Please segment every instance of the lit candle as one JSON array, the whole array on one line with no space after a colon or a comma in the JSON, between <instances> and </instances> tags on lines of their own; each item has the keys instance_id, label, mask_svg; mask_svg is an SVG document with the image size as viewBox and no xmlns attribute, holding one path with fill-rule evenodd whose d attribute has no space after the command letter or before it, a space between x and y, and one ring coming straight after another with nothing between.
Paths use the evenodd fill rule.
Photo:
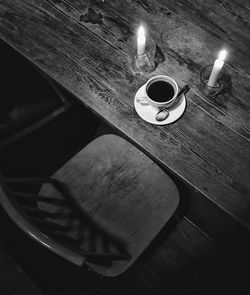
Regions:
<instances>
[{"instance_id":1,"label":"lit candle","mask_svg":"<svg viewBox=\"0 0 250 295\"><path fill-rule=\"evenodd\" d=\"M139 56L143 54L144 54L145 50L145 46L146 40L144 27L142 26L140 26L138 31L137 42L137 55Z\"/></svg>"},{"instance_id":2,"label":"lit candle","mask_svg":"<svg viewBox=\"0 0 250 295\"><path fill-rule=\"evenodd\" d=\"M213 87L215 86L219 76L219 74L224 64L224 60L227 54L227 51L225 50L221 50L218 56L218 59L215 60L212 71L209 78L208 82L208 86Z\"/></svg>"}]
</instances>

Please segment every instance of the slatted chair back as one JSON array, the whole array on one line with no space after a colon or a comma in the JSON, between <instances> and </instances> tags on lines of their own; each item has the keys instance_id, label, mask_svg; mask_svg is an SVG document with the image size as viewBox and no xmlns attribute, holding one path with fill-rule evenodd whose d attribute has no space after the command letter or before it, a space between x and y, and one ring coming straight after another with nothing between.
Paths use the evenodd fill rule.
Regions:
<instances>
[{"instance_id":1,"label":"slatted chair back","mask_svg":"<svg viewBox=\"0 0 250 295\"><path fill-rule=\"evenodd\" d=\"M88 215L79 211L67 194L60 183L56 180L51 178L46 179L42 178L5 178L5 191L8 195L3 203L7 203L13 214L20 214L34 228L36 237L40 232L39 242L45 245L58 254L59 248L61 256L68 259L65 249L78 255L82 259L71 261L79 265L84 262L88 261L89 263L98 264L104 266L110 266L113 260L126 260L131 258L126 251L121 241L111 236L91 220ZM57 192L54 197L45 197L36 192L38 187L45 183L53 188ZM28 233L33 236L34 232L29 231Z\"/></svg>"},{"instance_id":2,"label":"slatted chair back","mask_svg":"<svg viewBox=\"0 0 250 295\"><path fill-rule=\"evenodd\" d=\"M80 260L75 259L79 265L84 262L93 270L105 276L117 276L129 268L148 246L157 234L172 216L178 206L179 194L176 186L166 173L162 170L148 157L138 149L123 138L113 135L104 135L94 140L78 153L48 179L6 179L9 188L10 199L15 206L22 214L40 233L39 242L46 245L56 253L66 258L63 251L58 251L58 244L75 255L81 256ZM41 187L35 190L36 194L17 189L18 185L34 184L39 182ZM43 242L46 236L47 244ZM55 248L53 243L57 243Z\"/></svg>"}]
</instances>

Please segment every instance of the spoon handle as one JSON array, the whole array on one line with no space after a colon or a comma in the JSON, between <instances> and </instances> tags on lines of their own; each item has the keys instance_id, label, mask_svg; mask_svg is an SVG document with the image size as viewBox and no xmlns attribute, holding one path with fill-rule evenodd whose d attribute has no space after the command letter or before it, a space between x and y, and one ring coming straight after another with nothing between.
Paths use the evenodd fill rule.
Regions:
<instances>
[{"instance_id":1,"label":"spoon handle","mask_svg":"<svg viewBox=\"0 0 250 295\"><path fill-rule=\"evenodd\" d=\"M176 101L177 103L178 98L187 93L190 89L191 88L187 85L185 85L177 94L177 95L175 99L171 105L163 109L162 110L162 111L168 109L174 105L175 105Z\"/></svg>"},{"instance_id":2,"label":"spoon handle","mask_svg":"<svg viewBox=\"0 0 250 295\"><path fill-rule=\"evenodd\" d=\"M187 85L185 85L178 93L176 99L180 97L182 95L187 93L190 89L191 88Z\"/></svg>"}]
</instances>

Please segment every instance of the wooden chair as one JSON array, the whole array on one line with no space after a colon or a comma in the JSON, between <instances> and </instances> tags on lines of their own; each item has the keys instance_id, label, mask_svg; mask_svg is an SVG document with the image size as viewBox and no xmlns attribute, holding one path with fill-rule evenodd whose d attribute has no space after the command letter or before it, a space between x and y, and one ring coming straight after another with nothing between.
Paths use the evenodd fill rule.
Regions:
<instances>
[{"instance_id":1,"label":"wooden chair","mask_svg":"<svg viewBox=\"0 0 250 295\"><path fill-rule=\"evenodd\" d=\"M22 56L16 51L0 39L0 59L1 65L0 78L1 82L0 117L0 148L10 144L36 130L56 117L67 110L70 104L62 89L57 86L51 79Z\"/></svg>"},{"instance_id":2,"label":"wooden chair","mask_svg":"<svg viewBox=\"0 0 250 295\"><path fill-rule=\"evenodd\" d=\"M120 274L132 264L147 247L157 234L170 218L178 206L179 198L178 190L172 180L149 158L134 146L122 138L114 135L103 135L91 142L48 179L29 179L25 178L9 179L1 177L0 201L4 209L19 227L44 246L68 260L80 266L84 263L93 270L105 276L115 276ZM37 194L35 184L42 184Z\"/></svg>"}]
</instances>

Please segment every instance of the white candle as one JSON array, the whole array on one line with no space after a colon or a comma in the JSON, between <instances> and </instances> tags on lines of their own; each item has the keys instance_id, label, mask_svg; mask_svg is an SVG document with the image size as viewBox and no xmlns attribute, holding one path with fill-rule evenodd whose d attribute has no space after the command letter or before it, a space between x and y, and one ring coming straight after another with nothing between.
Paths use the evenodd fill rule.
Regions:
<instances>
[{"instance_id":1,"label":"white candle","mask_svg":"<svg viewBox=\"0 0 250 295\"><path fill-rule=\"evenodd\" d=\"M209 78L208 82L208 86L213 87L215 86L219 76L219 74L224 64L224 60L227 54L227 51L225 50L221 50L218 56L218 59L215 60L212 71Z\"/></svg>"},{"instance_id":2,"label":"white candle","mask_svg":"<svg viewBox=\"0 0 250 295\"><path fill-rule=\"evenodd\" d=\"M138 31L137 42L137 54L138 56L144 54L145 50L145 46L146 40L144 27L142 26L140 26Z\"/></svg>"}]
</instances>

